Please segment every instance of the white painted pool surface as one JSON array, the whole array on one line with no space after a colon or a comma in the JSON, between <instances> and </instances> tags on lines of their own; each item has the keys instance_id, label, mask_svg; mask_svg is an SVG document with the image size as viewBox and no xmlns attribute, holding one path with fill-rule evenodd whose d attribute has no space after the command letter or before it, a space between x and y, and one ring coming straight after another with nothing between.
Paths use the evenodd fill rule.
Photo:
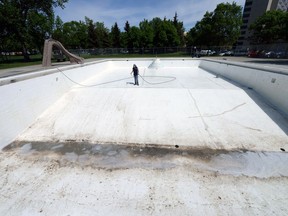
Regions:
<instances>
[{"instance_id":1,"label":"white painted pool surface","mask_svg":"<svg viewBox=\"0 0 288 216\"><path fill-rule=\"evenodd\" d=\"M186 146L197 147L205 147L215 149L240 149L277 151L281 148L288 148L287 137L287 121L278 113L262 101L256 93L248 89L244 89L196 67L165 67L155 70L140 67L140 74L147 81L155 85L145 82L139 77L139 86L132 85L133 77L129 75L132 67L119 67L115 66L98 74L81 83L90 87L75 86L42 114L28 129L17 138L18 141L42 141L46 142L72 140L79 141L83 140L93 143L120 143L125 144L130 143ZM83 70L93 70L93 65ZM100 83L108 83L98 86L92 86Z\"/></svg>"},{"instance_id":2,"label":"white painted pool surface","mask_svg":"<svg viewBox=\"0 0 288 216\"><path fill-rule=\"evenodd\" d=\"M15 138L15 142L0 152L0 215L6 215L288 215L288 183L288 157L286 152L288 148L288 123L286 118L253 90L224 79L199 68L199 61L162 61L155 67L148 68L152 61L130 61L110 62L102 67L98 64L82 67L75 73L70 69L56 75L60 81L65 78L66 85L73 87L47 108L23 131ZM132 85L133 79L130 73L135 62L139 67L140 73L148 83L139 78L139 86ZM94 74L84 79L79 78L79 73ZM81 83L81 87L70 82L66 76L77 82Z\"/></svg>"}]
</instances>

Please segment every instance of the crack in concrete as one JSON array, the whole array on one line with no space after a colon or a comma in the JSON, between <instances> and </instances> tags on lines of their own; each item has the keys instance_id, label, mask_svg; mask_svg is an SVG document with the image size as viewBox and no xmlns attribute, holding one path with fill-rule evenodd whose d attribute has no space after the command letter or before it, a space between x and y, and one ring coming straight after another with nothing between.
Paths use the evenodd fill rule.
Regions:
<instances>
[{"instance_id":1,"label":"crack in concrete","mask_svg":"<svg viewBox=\"0 0 288 216\"><path fill-rule=\"evenodd\" d=\"M203 117L201 113L196 100L193 96L189 88L188 91L188 92L190 96L194 102L194 104L196 108L198 113L199 113L199 117L200 117L206 131L208 130L208 126Z\"/></svg>"},{"instance_id":2,"label":"crack in concrete","mask_svg":"<svg viewBox=\"0 0 288 216\"><path fill-rule=\"evenodd\" d=\"M231 109L224 111L222 113L211 115L203 115L188 117L189 118L209 118L214 117L221 116L228 113L232 112L241 107L247 104L245 103L241 103L243 104L240 104L236 106Z\"/></svg>"}]
</instances>

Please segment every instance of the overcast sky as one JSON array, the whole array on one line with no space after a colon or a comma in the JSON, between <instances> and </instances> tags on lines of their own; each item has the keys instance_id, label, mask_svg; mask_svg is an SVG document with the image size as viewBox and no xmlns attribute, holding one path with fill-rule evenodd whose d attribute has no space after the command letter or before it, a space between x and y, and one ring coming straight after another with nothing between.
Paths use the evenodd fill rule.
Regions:
<instances>
[{"instance_id":1,"label":"overcast sky","mask_svg":"<svg viewBox=\"0 0 288 216\"><path fill-rule=\"evenodd\" d=\"M138 26L140 22L145 19L150 20L156 17L171 19L173 19L176 11L178 15L178 20L183 21L185 29L188 32L194 26L196 22L201 20L206 11L213 12L218 3L227 2L232 3L233 0L70 0L65 6L66 9L56 8L55 12L64 22L75 21L84 21L86 16L96 22L104 22L105 26L110 29L116 21L122 32L126 21L129 21L130 26ZM244 8L245 0L234 0L239 6L240 4Z\"/></svg>"}]
</instances>

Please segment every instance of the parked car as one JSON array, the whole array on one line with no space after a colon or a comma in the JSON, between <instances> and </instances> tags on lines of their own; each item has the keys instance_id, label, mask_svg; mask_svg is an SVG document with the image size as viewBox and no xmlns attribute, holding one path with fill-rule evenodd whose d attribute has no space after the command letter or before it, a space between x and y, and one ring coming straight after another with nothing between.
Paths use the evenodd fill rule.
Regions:
<instances>
[{"instance_id":1,"label":"parked car","mask_svg":"<svg viewBox=\"0 0 288 216\"><path fill-rule=\"evenodd\" d=\"M285 58L286 56L286 55L285 51L277 51L279 52L272 51L268 51L270 52L266 52L265 55L266 58Z\"/></svg>"},{"instance_id":2,"label":"parked car","mask_svg":"<svg viewBox=\"0 0 288 216\"><path fill-rule=\"evenodd\" d=\"M130 52L127 50L121 49L120 52L122 54L128 54Z\"/></svg>"},{"instance_id":3,"label":"parked car","mask_svg":"<svg viewBox=\"0 0 288 216\"><path fill-rule=\"evenodd\" d=\"M208 55L209 50L201 50L200 53L201 56L205 56Z\"/></svg>"},{"instance_id":4,"label":"parked car","mask_svg":"<svg viewBox=\"0 0 288 216\"><path fill-rule=\"evenodd\" d=\"M268 51L270 52L266 52L265 55L266 58L276 58L276 53L273 51Z\"/></svg>"},{"instance_id":5,"label":"parked car","mask_svg":"<svg viewBox=\"0 0 288 216\"><path fill-rule=\"evenodd\" d=\"M216 51L212 50L211 49L209 55L216 55L217 54Z\"/></svg>"},{"instance_id":6,"label":"parked car","mask_svg":"<svg viewBox=\"0 0 288 216\"><path fill-rule=\"evenodd\" d=\"M201 56L209 56L214 55L217 53L215 51L211 50L201 50L200 53Z\"/></svg>"},{"instance_id":7,"label":"parked car","mask_svg":"<svg viewBox=\"0 0 288 216\"><path fill-rule=\"evenodd\" d=\"M276 52L276 58L283 58L287 57L285 51L278 51L280 52Z\"/></svg>"},{"instance_id":8,"label":"parked car","mask_svg":"<svg viewBox=\"0 0 288 216\"><path fill-rule=\"evenodd\" d=\"M56 60L58 61L56 62L65 61L66 61L66 56L63 54L61 50L54 50L53 54L53 58Z\"/></svg>"},{"instance_id":9,"label":"parked car","mask_svg":"<svg viewBox=\"0 0 288 216\"><path fill-rule=\"evenodd\" d=\"M233 56L234 54L234 52L232 51L220 51L219 56Z\"/></svg>"},{"instance_id":10,"label":"parked car","mask_svg":"<svg viewBox=\"0 0 288 216\"><path fill-rule=\"evenodd\" d=\"M263 58L267 56L265 56L266 52L263 50L252 50L248 52L248 57L257 58Z\"/></svg>"},{"instance_id":11,"label":"parked car","mask_svg":"<svg viewBox=\"0 0 288 216\"><path fill-rule=\"evenodd\" d=\"M235 50L234 52L234 56L247 56L247 52L248 54L247 50Z\"/></svg>"},{"instance_id":12,"label":"parked car","mask_svg":"<svg viewBox=\"0 0 288 216\"><path fill-rule=\"evenodd\" d=\"M247 55L248 55L248 57L254 58L258 57L258 51L254 50L250 50Z\"/></svg>"}]
</instances>

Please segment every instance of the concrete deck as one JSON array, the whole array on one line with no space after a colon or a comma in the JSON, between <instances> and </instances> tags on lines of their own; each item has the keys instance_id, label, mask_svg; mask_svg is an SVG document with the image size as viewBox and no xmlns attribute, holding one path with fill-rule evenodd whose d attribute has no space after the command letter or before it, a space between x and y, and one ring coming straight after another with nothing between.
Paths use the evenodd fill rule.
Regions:
<instances>
[{"instance_id":1,"label":"concrete deck","mask_svg":"<svg viewBox=\"0 0 288 216\"><path fill-rule=\"evenodd\" d=\"M288 183L288 157L286 152L288 148L288 120L269 105L255 92L223 79L196 67L166 67L151 70L141 66L140 71L146 82L140 78L140 86L132 86L133 78L129 75L133 62L131 67L115 67L98 74L78 86L76 85L59 100L45 111L34 123L16 138L15 142L0 152L0 215L169 215L288 215Z\"/></svg>"}]
</instances>

